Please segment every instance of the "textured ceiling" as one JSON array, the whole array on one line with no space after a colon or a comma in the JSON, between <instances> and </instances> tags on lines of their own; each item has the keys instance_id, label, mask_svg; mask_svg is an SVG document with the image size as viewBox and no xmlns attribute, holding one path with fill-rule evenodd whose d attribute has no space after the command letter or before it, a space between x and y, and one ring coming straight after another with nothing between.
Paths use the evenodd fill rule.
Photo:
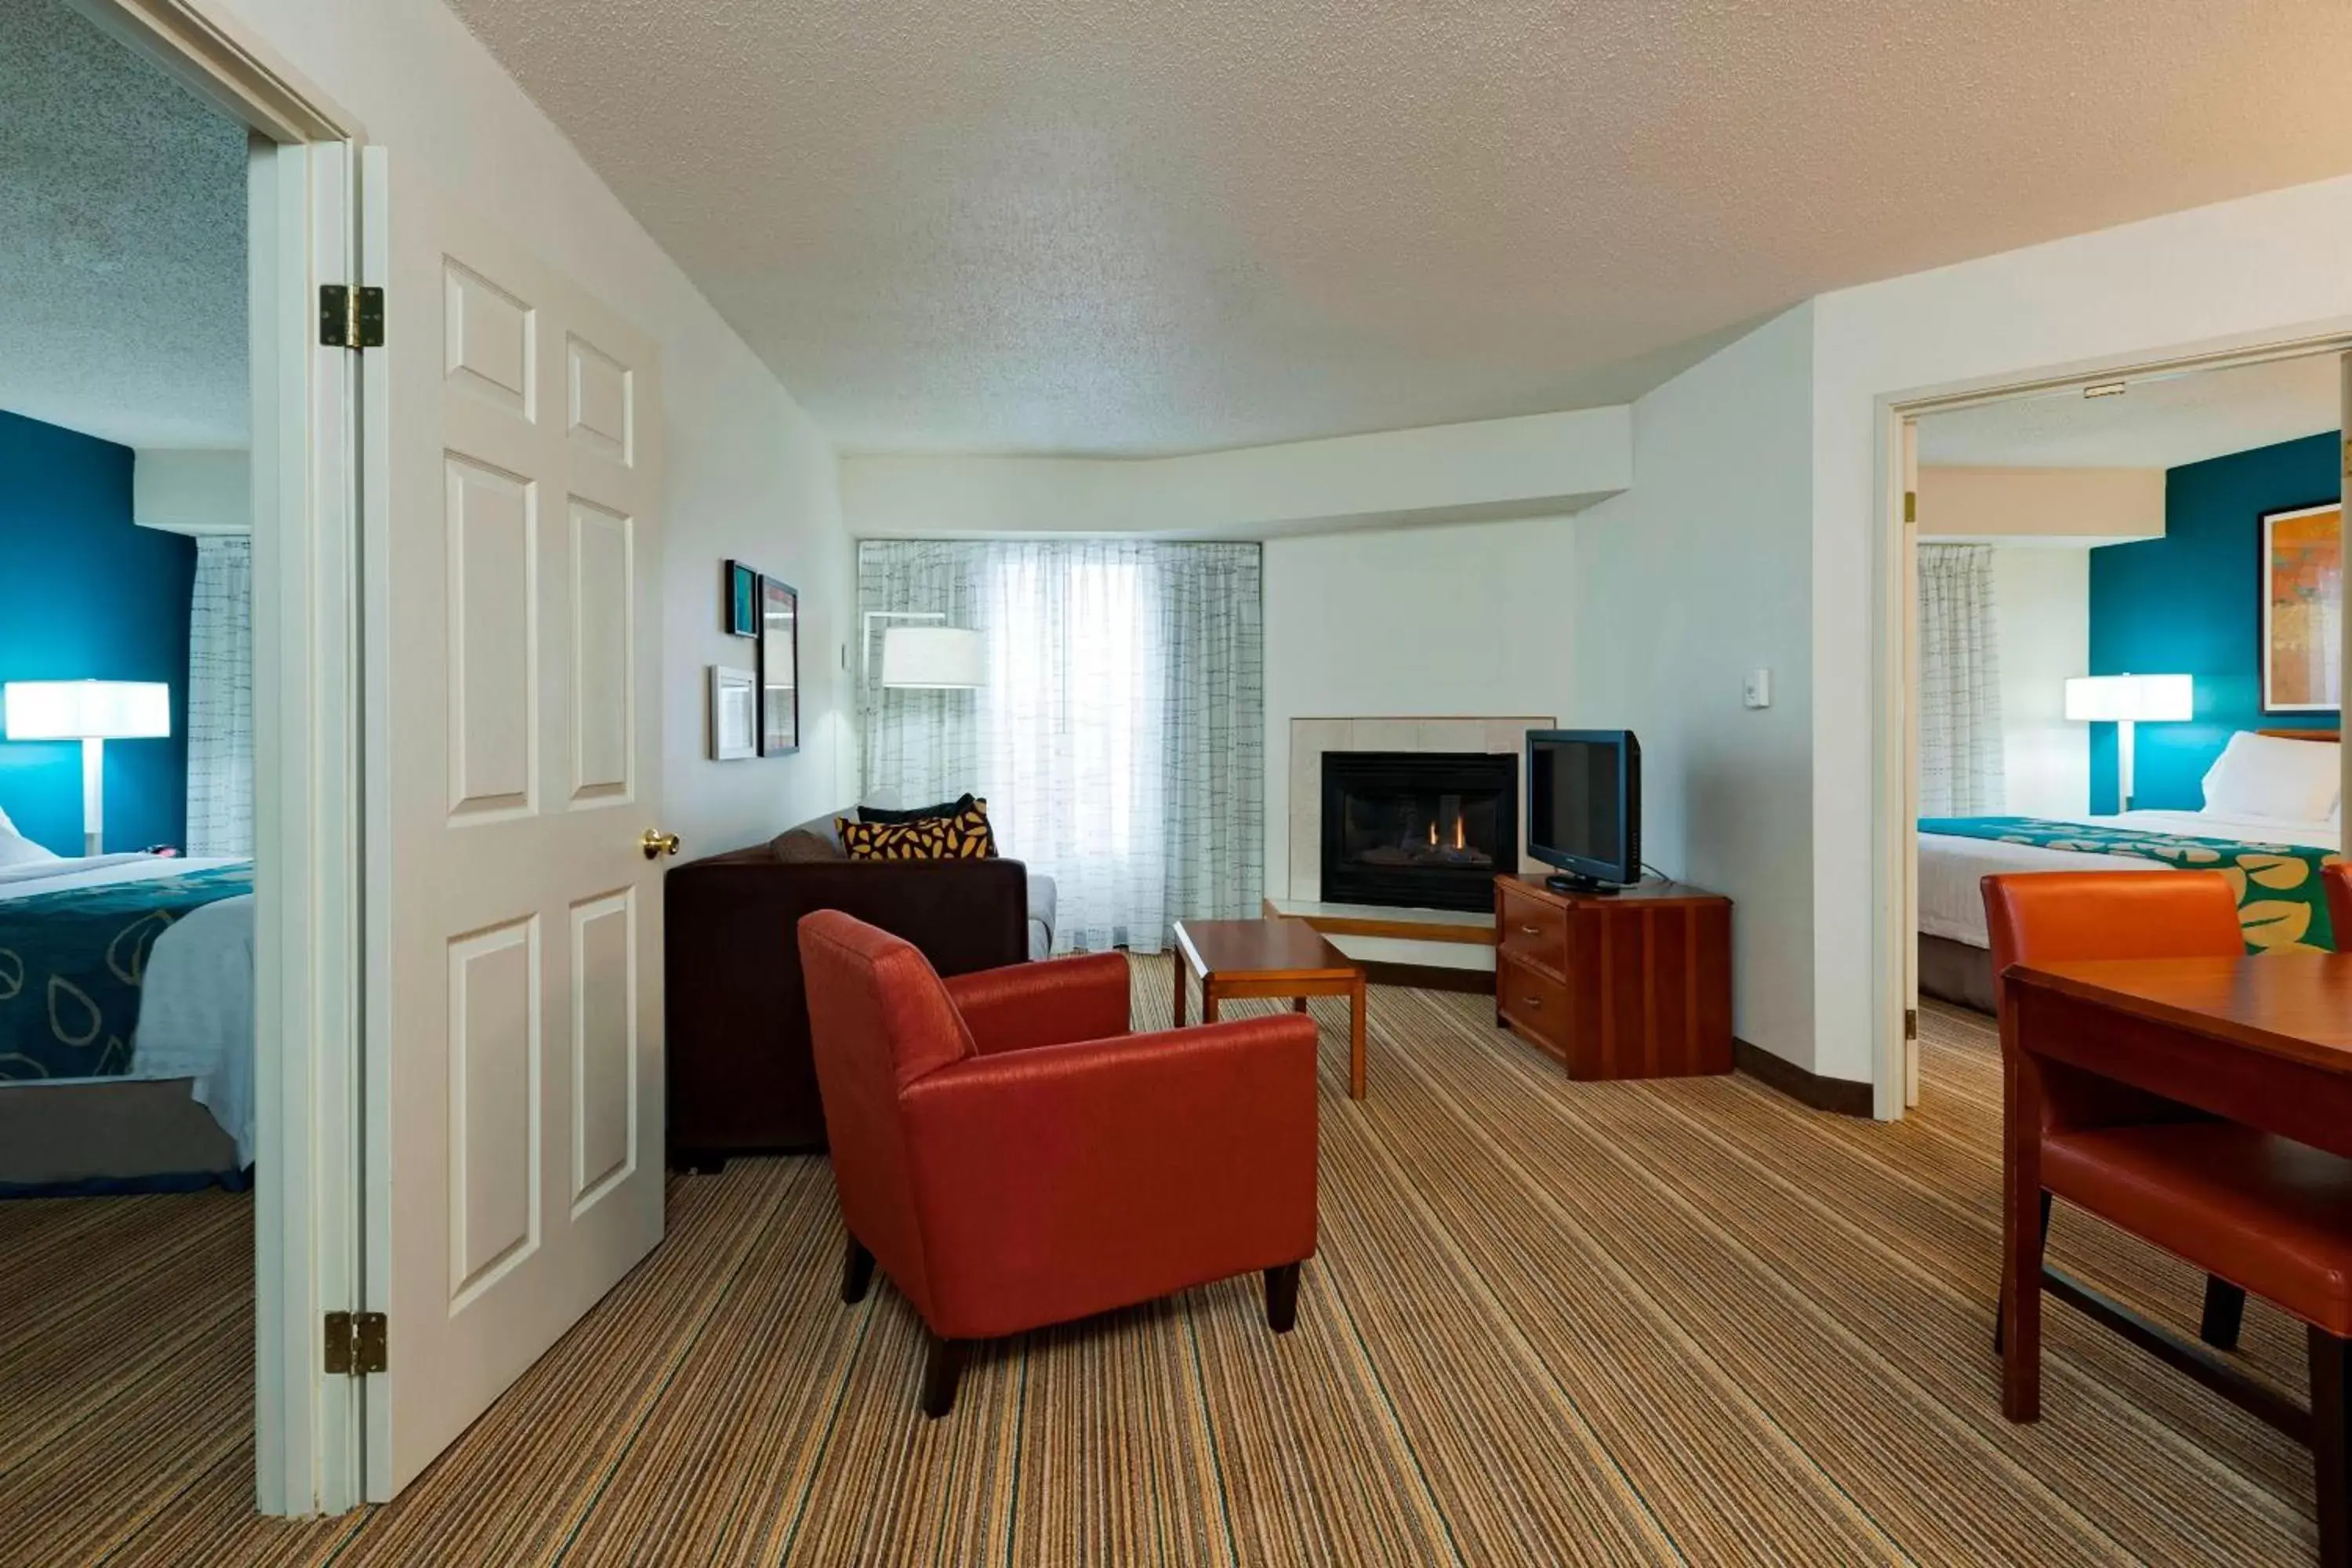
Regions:
<instances>
[{"instance_id":1,"label":"textured ceiling","mask_svg":"<svg viewBox=\"0 0 2352 1568\"><path fill-rule=\"evenodd\" d=\"M850 449L1161 453L1517 414L1623 398L1688 360L1687 344L1826 289L2352 169L2352 100L2327 62L2352 59L2352 6L2335 0L454 0L459 11L800 397Z\"/></svg>"},{"instance_id":2,"label":"textured ceiling","mask_svg":"<svg viewBox=\"0 0 2352 1568\"><path fill-rule=\"evenodd\" d=\"M2001 402L1920 420L1919 456L1924 463L1969 466L2168 468L2338 428L2338 364L2335 355L2315 355L2253 366L2130 382L2125 395L2085 399L2079 391Z\"/></svg>"},{"instance_id":3,"label":"textured ceiling","mask_svg":"<svg viewBox=\"0 0 2352 1568\"><path fill-rule=\"evenodd\" d=\"M0 0L0 408L133 447L242 447L248 428L244 226L246 132L56 0Z\"/></svg>"}]
</instances>

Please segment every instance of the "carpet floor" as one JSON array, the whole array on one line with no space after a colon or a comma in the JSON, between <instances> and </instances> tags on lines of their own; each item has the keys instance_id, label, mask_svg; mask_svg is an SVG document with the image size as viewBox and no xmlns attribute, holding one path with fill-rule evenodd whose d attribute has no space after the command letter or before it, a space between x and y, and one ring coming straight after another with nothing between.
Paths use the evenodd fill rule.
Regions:
<instances>
[{"instance_id":1,"label":"carpet floor","mask_svg":"<svg viewBox=\"0 0 2352 1568\"><path fill-rule=\"evenodd\" d=\"M251 1514L249 1205L220 1194L0 1205L0 1563L2287 1563L2316 1554L2307 1453L2057 1305L2048 1310L2044 1420L2028 1428L2002 1421L1989 1334L1998 1237L1998 1059L1986 1021L1951 1010L1926 1014L1921 1110L1892 1128L1811 1112L1745 1078L1582 1086L1494 1027L1486 998L1374 988L1370 1100L1346 1100L1343 1005L1323 1003L1321 1252L1306 1271L1297 1332L1267 1333L1256 1276L979 1351L948 1421L918 1417L920 1325L890 1289L848 1309L836 1299L840 1233L822 1160L739 1161L720 1175L672 1180L668 1240L393 1506L292 1524ZM2171 1259L2062 1208L2053 1258L2188 1331L2200 1281ZM2243 1360L2299 1392L2302 1336L2273 1310L2250 1302ZM1138 1017L1167 1017L1166 963L1137 964Z\"/></svg>"}]
</instances>

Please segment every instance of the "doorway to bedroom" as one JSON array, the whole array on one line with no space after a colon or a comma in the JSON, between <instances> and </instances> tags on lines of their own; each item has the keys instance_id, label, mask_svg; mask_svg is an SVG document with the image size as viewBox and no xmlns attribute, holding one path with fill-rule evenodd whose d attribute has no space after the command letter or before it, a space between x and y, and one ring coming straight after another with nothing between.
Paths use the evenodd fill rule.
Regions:
<instances>
[{"instance_id":1,"label":"doorway to bedroom","mask_svg":"<svg viewBox=\"0 0 2352 1568\"><path fill-rule=\"evenodd\" d=\"M1916 1001L1930 1025L1987 1023L1995 1001L1979 879L1995 871L2135 869L2182 862L2248 865L2240 915L2252 951L2332 946L2316 867L2340 848L2341 525L2341 364L2330 350L2132 373L1922 411L1905 424L1916 593L1909 605L1908 780L1914 799L1908 930ZM1906 1050L1907 1102L1917 1102L1919 1056L1916 1034Z\"/></svg>"},{"instance_id":2,"label":"doorway to bedroom","mask_svg":"<svg viewBox=\"0 0 2352 1568\"><path fill-rule=\"evenodd\" d=\"M0 0L0 1561L82 1561L79 1532L109 1495L189 1482L226 1466L251 1477L254 1434L257 1113L252 426L248 334L248 132L61 0Z\"/></svg>"}]
</instances>

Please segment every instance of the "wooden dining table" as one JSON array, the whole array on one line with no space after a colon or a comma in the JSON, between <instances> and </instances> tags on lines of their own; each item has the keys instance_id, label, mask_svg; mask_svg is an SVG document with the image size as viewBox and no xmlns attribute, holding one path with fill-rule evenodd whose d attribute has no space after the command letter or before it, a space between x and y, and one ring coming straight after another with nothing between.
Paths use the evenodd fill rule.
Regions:
<instances>
[{"instance_id":1,"label":"wooden dining table","mask_svg":"<svg viewBox=\"0 0 2352 1568\"><path fill-rule=\"evenodd\" d=\"M2053 1268L2032 1271L2042 1251L2041 1092L2045 1064L2059 1063L2343 1156L2352 1157L2352 953L2061 962L2013 966L2003 977L2011 1005L2002 1021L2005 1083L2004 1298L2011 1316L2003 1370L2003 1411L2014 1421L2039 1415L2039 1358L2017 1352L2039 1341L2040 1299L2045 1289L2275 1427L2309 1442L2316 1425L2345 1422L2344 1411L2310 1411L2229 1362Z\"/></svg>"}]
</instances>

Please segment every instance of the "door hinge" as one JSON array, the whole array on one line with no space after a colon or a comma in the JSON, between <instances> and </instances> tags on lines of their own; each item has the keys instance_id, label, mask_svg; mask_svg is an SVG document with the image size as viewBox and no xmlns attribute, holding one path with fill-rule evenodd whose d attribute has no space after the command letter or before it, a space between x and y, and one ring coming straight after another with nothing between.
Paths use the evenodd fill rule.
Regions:
<instances>
[{"instance_id":1,"label":"door hinge","mask_svg":"<svg viewBox=\"0 0 2352 1568\"><path fill-rule=\"evenodd\" d=\"M323 346L360 349L381 347L384 342L384 292L380 287L330 284L320 287L320 341Z\"/></svg>"},{"instance_id":2,"label":"door hinge","mask_svg":"<svg viewBox=\"0 0 2352 1568\"><path fill-rule=\"evenodd\" d=\"M388 1337L387 1319L384 1313L334 1311L325 1314L324 1337L324 1369L329 1374L361 1375L383 1373L387 1368Z\"/></svg>"},{"instance_id":3,"label":"door hinge","mask_svg":"<svg viewBox=\"0 0 2352 1568\"><path fill-rule=\"evenodd\" d=\"M1918 1016L1917 1009L1906 1009L1904 1016L1904 1037L1906 1042L1915 1041L1918 1038Z\"/></svg>"},{"instance_id":4,"label":"door hinge","mask_svg":"<svg viewBox=\"0 0 2352 1568\"><path fill-rule=\"evenodd\" d=\"M1906 490L1904 494L1904 522L1907 525L1916 525L1917 519L1917 499L1916 490Z\"/></svg>"}]
</instances>

